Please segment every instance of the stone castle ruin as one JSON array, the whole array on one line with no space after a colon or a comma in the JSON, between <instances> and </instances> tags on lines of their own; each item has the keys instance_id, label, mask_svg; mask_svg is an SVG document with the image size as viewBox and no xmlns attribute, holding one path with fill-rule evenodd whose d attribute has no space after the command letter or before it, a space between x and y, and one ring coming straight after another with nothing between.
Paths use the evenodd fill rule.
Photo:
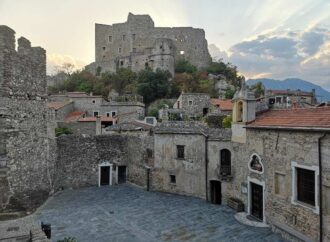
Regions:
<instances>
[{"instance_id":1,"label":"stone castle ruin","mask_svg":"<svg viewBox=\"0 0 330 242\"><path fill-rule=\"evenodd\" d=\"M86 67L93 72L102 71L108 71L115 72L120 68L130 68L134 71L144 70L147 66L153 70L159 69L167 70L174 74L174 65L176 60L180 58L185 59L200 68L205 67L212 61L208 50L208 46L204 30L190 27L155 27L153 21L149 15L135 15L129 12L127 22L110 25L98 24L95 25L95 62Z\"/></svg>"}]
</instances>

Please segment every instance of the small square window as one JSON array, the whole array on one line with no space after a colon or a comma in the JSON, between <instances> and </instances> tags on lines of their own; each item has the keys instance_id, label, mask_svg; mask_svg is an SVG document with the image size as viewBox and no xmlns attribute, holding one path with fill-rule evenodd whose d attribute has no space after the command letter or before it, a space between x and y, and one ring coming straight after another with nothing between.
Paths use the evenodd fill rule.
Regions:
<instances>
[{"instance_id":1,"label":"small square window","mask_svg":"<svg viewBox=\"0 0 330 242\"><path fill-rule=\"evenodd\" d=\"M124 65L124 61L120 61L120 65L123 66Z\"/></svg>"},{"instance_id":2,"label":"small square window","mask_svg":"<svg viewBox=\"0 0 330 242\"><path fill-rule=\"evenodd\" d=\"M170 175L170 183L176 184L176 176L174 175Z\"/></svg>"},{"instance_id":3,"label":"small square window","mask_svg":"<svg viewBox=\"0 0 330 242\"><path fill-rule=\"evenodd\" d=\"M107 47L102 47L105 52L106 48Z\"/></svg>"},{"instance_id":4,"label":"small square window","mask_svg":"<svg viewBox=\"0 0 330 242\"><path fill-rule=\"evenodd\" d=\"M92 100L92 103L95 104L95 100Z\"/></svg>"},{"instance_id":5,"label":"small square window","mask_svg":"<svg viewBox=\"0 0 330 242\"><path fill-rule=\"evenodd\" d=\"M106 117L110 117L110 113L108 111L106 114Z\"/></svg>"},{"instance_id":6,"label":"small square window","mask_svg":"<svg viewBox=\"0 0 330 242\"><path fill-rule=\"evenodd\" d=\"M185 148L184 150L185 146L181 145L177 145L177 158L180 159L184 159L185 157Z\"/></svg>"},{"instance_id":7,"label":"small square window","mask_svg":"<svg viewBox=\"0 0 330 242\"><path fill-rule=\"evenodd\" d=\"M189 102L189 106L192 106L193 105L193 101L191 100L189 100L188 104Z\"/></svg>"},{"instance_id":8,"label":"small square window","mask_svg":"<svg viewBox=\"0 0 330 242\"><path fill-rule=\"evenodd\" d=\"M122 48L118 48L118 53L122 53Z\"/></svg>"},{"instance_id":9,"label":"small square window","mask_svg":"<svg viewBox=\"0 0 330 242\"><path fill-rule=\"evenodd\" d=\"M111 114L112 117L116 116L116 111L112 111Z\"/></svg>"},{"instance_id":10,"label":"small square window","mask_svg":"<svg viewBox=\"0 0 330 242\"><path fill-rule=\"evenodd\" d=\"M109 42L112 42L112 36L109 36Z\"/></svg>"},{"instance_id":11,"label":"small square window","mask_svg":"<svg viewBox=\"0 0 330 242\"><path fill-rule=\"evenodd\" d=\"M98 111L94 111L93 114L94 117L98 117L99 116L99 112Z\"/></svg>"},{"instance_id":12,"label":"small square window","mask_svg":"<svg viewBox=\"0 0 330 242\"><path fill-rule=\"evenodd\" d=\"M185 53L182 49L180 52L180 55L184 55Z\"/></svg>"}]
</instances>

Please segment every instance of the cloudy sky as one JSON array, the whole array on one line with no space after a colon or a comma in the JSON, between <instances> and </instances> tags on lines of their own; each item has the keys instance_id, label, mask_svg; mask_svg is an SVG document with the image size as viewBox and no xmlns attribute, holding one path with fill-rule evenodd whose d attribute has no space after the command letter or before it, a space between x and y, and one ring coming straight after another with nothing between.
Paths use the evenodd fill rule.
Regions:
<instances>
[{"instance_id":1,"label":"cloudy sky","mask_svg":"<svg viewBox=\"0 0 330 242\"><path fill-rule=\"evenodd\" d=\"M0 23L11 27L17 32L17 37L24 36L31 40L34 45L39 45L47 49L49 73L54 66L64 62L70 62L79 67L94 61L94 23L101 23L110 24L125 21L129 12L136 14L150 14L154 21L156 26L191 26L205 29L207 38L212 54L238 66L240 72L248 78L266 77L280 79L291 77L298 77L319 84L330 91L330 0L193 0L55 0L0 0Z\"/></svg>"}]
</instances>

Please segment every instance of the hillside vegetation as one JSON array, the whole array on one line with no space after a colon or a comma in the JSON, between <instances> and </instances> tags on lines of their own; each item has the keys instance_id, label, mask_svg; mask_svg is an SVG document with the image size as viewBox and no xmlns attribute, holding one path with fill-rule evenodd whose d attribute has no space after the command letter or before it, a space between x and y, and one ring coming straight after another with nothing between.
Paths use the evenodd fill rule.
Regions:
<instances>
[{"instance_id":1,"label":"hillside vegetation","mask_svg":"<svg viewBox=\"0 0 330 242\"><path fill-rule=\"evenodd\" d=\"M182 91L187 92L197 92L208 93L213 97L217 97L218 93L215 87L214 81L208 78L208 74L218 75L220 74L224 76L229 84L238 87L244 78L238 74L237 68L229 63L218 62L214 62L207 68L200 70L186 60L177 60L175 68L175 75L173 78L168 71L157 70L155 73L150 69L146 69L136 73L126 68L122 68L116 73L105 72L99 75L100 71L94 74L84 70L77 71L67 75L67 77L62 84L48 88L51 94L67 92L80 91L97 95L101 95L107 98L110 90L115 89L119 94L126 93L136 93L142 95L147 105L156 100L164 98L177 98Z\"/></svg>"}]
</instances>

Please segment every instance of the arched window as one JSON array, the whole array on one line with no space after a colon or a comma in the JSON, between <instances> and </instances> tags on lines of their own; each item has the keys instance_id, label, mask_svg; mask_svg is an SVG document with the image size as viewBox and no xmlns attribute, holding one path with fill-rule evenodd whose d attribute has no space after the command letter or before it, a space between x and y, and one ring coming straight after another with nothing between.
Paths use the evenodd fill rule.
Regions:
<instances>
[{"instance_id":1,"label":"arched window","mask_svg":"<svg viewBox=\"0 0 330 242\"><path fill-rule=\"evenodd\" d=\"M222 149L220 152L220 172L221 176L230 176L231 174L231 152L227 149Z\"/></svg>"}]
</instances>

